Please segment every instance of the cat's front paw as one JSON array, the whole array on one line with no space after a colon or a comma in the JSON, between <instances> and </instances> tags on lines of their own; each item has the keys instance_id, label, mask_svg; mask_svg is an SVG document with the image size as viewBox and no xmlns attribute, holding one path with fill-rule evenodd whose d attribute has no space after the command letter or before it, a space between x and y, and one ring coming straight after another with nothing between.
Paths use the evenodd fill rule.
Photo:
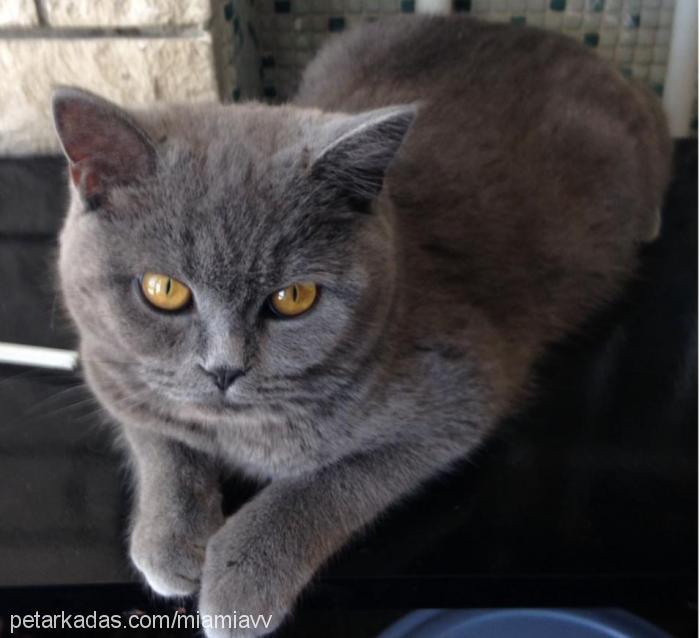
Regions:
<instances>
[{"instance_id":1,"label":"cat's front paw","mask_svg":"<svg viewBox=\"0 0 700 638\"><path fill-rule=\"evenodd\" d=\"M187 596L193 594L199 586L205 555L205 538L202 542L172 528L140 522L135 527L131 535L130 548L130 556L133 563L146 580L151 589L163 596Z\"/></svg>"},{"instance_id":2,"label":"cat's front paw","mask_svg":"<svg viewBox=\"0 0 700 638\"><path fill-rule=\"evenodd\" d=\"M221 621L214 627L205 628L206 638L250 638L263 636L275 630L288 615L298 592L293 583L295 579L285 579L283 570L284 557L268 546L270 537L263 535L257 539L237 534L231 534L231 530L224 529L212 537L207 547L199 604L199 613Z\"/></svg>"}]
</instances>

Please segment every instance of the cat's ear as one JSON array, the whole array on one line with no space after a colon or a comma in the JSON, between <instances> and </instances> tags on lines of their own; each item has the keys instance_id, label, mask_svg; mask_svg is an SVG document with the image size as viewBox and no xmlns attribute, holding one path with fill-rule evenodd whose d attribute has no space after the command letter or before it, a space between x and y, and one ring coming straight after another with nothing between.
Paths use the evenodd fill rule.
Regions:
<instances>
[{"instance_id":1,"label":"cat's ear","mask_svg":"<svg viewBox=\"0 0 700 638\"><path fill-rule=\"evenodd\" d=\"M71 179L89 204L100 204L110 186L128 184L151 173L155 165L155 152L153 144L129 115L110 102L81 89L69 87L62 87L55 90L53 97L53 113L56 130L69 163Z\"/></svg>"},{"instance_id":2,"label":"cat's ear","mask_svg":"<svg viewBox=\"0 0 700 638\"><path fill-rule=\"evenodd\" d=\"M359 211L369 210L368 204L378 196L382 188L386 172L397 153L417 113L415 104L386 108L344 117L339 121L330 124L334 138L321 152L310 167L312 178L350 202Z\"/></svg>"}]
</instances>

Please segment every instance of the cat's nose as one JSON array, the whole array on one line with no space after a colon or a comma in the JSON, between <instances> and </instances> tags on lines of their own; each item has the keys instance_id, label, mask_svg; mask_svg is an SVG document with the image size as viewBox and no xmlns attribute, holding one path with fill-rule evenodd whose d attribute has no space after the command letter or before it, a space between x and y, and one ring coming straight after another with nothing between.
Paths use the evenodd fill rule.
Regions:
<instances>
[{"instance_id":1,"label":"cat's nose","mask_svg":"<svg viewBox=\"0 0 700 638\"><path fill-rule=\"evenodd\" d=\"M215 384L221 391L225 391L234 383L236 379L243 375L245 371L240 368L236 368L225 366L218 366L210 369L204 368L205 372L213 379Z\"/></svg>"}]
</instances>

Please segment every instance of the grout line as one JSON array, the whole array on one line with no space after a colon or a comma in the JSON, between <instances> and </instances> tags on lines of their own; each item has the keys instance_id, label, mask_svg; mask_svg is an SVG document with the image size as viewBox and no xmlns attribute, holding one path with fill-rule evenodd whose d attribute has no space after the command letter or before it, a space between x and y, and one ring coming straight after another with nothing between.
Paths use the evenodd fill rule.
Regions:
<instances>
[{"instance_id":1,"label":"grout line","mask_svg":"<svg viewBox=\"0 0 700 638\"><path fill-rule=\"evenodd\" d=\"M0 29L0 40L4 38L21 39L97 39L101 38L146 39L168 39L189 38L211 34L203 25L186 25L154 27L92 28L60 27L54 28L42 23L41 28L25 29Z\"/></svg>"},{"instance_id":2,"label":"grout line","mask_svg":"<svg viewBox=\"0 0 700 638\"><path fill-rule=\"evenodd\" d=\"M46 15L45 8L43 4L43 0L34 0L35 11L37 15L38 21L40 27L46 27L48 24L47 16Z\"/></svg>"}]
</instances>

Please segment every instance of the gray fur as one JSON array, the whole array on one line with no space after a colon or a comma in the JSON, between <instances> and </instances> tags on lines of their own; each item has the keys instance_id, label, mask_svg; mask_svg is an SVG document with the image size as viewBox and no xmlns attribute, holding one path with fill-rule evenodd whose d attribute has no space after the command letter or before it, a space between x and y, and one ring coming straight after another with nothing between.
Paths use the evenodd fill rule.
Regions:
<instances>
[{"instance_id":1,"label":"gray fur","mask_svg":"<svg viewBox=\"0 0 700 638\"><path fill-rule=\"evenodd\" d=\"M548 344L577 328L597 307L611 299L633 273L639 244L652 236L668 174L670 141L653 100L575 42L536 30L482 24L462 18L414 18L381 21L335 39L308 68L295 104L275 108L258 104L176 106L128 114L88 93L62 88L54 97L58 132L76 171L69 213L61 237L60 274L66 304L80 331L82 361L91 389L121 426L134 466L137 489L131 545L131 558L152 587L163 595L199 594L202 613L272 613L277 627L321 564L382 511L473 450L500 419L523 404L535 362ZM168 273L193 289L194 307L178 314L155 313L141 298L135 278L145 271ZM293 281L319 283L322 292L312 311L292 320L275 320L261 313L267 296ZM266 487L227 521L222 518L217 487L220 474L235 469L263 481ZM202 368L221 364L246 372L222 395Z\"/></svg>"}]
</instances>

